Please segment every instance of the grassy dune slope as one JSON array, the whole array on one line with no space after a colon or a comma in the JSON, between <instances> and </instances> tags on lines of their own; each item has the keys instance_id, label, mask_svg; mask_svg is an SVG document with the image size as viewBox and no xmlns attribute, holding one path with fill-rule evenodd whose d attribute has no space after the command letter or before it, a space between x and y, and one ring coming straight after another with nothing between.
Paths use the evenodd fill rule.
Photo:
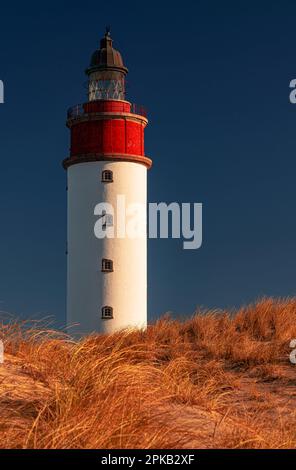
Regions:
<instances>
[{"instance_id":1,"label":"grassy dune slope","mask_svg":"<svg viewBox=\"0 0 296 470\"><path fill-rule=\"evenodd\" d=\"M197 312L193 318L182 323L165 317L148 328L147 332L124 332L109 336L90 336L77 343L58 333L38 328L30 329L18 324L0 324L0 336L5 342L5 361L0 367L0 446L11 448L145 448L203 447L276 448L296 447L296 367L289 362L290 340L296 337L296 299L265 299L240 310L232 317L226 312Z\"/></svg>"}]
</instances>

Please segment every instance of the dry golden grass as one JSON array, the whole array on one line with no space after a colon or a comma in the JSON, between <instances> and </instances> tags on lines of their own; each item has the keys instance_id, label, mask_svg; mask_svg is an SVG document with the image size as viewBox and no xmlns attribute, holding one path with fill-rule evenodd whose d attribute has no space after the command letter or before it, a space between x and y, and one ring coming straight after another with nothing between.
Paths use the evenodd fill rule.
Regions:
<instances>
[{"instance_id":1,"label":"dry golden grass","mask_svg":"<svg viewBox=\"0 0 296 470\"><path fill-rule=\"evenodd\" d=\"M0 327L0 335L5 345L5 362L0 367L0 446L6 448L194 448L202 447L255 448L279 448L296 447L296 367L289 363L290 340L296 337L296 299L264 299L237 312L199 311L192 318L182 322L165 317L149 327L147 331L127 331L108 336L93 335L76 342L63 334L42 327L3 321Z\"/></svg>"}]
</instances>

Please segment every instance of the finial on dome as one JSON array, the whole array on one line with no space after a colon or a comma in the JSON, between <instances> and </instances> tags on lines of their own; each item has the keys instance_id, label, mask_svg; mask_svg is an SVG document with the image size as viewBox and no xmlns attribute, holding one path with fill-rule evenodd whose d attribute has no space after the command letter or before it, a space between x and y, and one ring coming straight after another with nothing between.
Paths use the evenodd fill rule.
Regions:
<instances>
[{"instance_id":1,"label":"finial on dome","mask_svg":"<svg viewBox=\"0 0 296 470\"><path fill-rule=\"evenodd\" d=\"M92 54L90 66L87 68L86 73L88 75L93 72L98 71L112 71L126 75L128 71L123 62L120 52L113 48L113 41L110 33L111 29L110 25L107 25L105 31L104 37L100 40L100 48L98 49Z\"/></svg>"}]
</instances>

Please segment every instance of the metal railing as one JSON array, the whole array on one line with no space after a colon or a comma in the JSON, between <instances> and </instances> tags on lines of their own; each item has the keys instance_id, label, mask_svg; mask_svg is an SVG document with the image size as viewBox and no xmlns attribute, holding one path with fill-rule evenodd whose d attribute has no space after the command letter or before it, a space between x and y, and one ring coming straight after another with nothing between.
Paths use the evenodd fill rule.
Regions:
<instances>
[{"instance_id":1,"label":"metal railing","mask_svg":"<svg viewBox=\"0 0 296 470\"><path fill-rule=\"evenodd\" d=\"M78 104L73 106L68 109L67 114L67 119L75 119L83 116L89 114L100 112L102 111L97 110L85 110L85 105L88 104L99 102L100 101L90 101L90 102L82 104ZM147 117L147 112L146 108L141 105L136 104L131 102L131 106L130 111L131 113ZM116 110L113 111L117 112L126 112L126 108L125 107L126 103L122 103L122 110L120 110L120 106L118 106ZM118 105L122 102L118 101Z\"/></svg>"},{"instance_id":2,"label":"metal railing","mask_svg":"<svg viewBox=\"0 0 296 470\"><path fill-rule=\"evenodd\" d=\"M133 103L131 103L131 113L140 115L146 117L147 117L147 111L145 107L144 106Z\"/></svg>"},{"instance_id":3,"label":"metal railing","mask_svg":"<svg viewBox=\"0 0 296 470\"><path fill-rule=\"evenodd\" d=\"M83 106L83 104L78 104L71 107L69 108L67 112L67 119L72 119L81 116L86 113L85 112Z\"/></svg>"}]
</instances>

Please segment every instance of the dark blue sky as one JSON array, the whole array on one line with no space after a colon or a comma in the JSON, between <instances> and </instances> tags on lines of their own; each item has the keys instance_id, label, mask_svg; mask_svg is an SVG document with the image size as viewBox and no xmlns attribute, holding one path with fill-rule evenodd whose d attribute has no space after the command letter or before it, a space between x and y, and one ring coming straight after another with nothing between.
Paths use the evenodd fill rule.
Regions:
<instances>
[{"instance_id":1,"label":"dark blue sky","mask_svg":"<svg viewBox=\"0 0 296 470\"><path fill-rule=\"evenodd\" d=\"M203 202L204 206L204 240L202 249L184 251L180 240L150 240L149 245L149 310L151 319L166 311L190 315L197 305L212 307L231 307L252 301L263 295L291 296L296 294L296 183L296 106L289 103L289 81L296 77L296 2L257 1L133 2L86 1L82 2L1 2L0 59L0 77L5 83L5 104L0 106L0 212L1 216L0 249L0 309L22 316L53 315L61 322L65 321L66 261L66 174L60 163L68 154L69 134L65 124L67 107L85 100L84 70L107 24L111 24L115 47L120 50L129 69L128 100L147 106L151 123L146 131L146 152L155 162L149 174L149 201Z\"/></svg>"}]
</instances>

